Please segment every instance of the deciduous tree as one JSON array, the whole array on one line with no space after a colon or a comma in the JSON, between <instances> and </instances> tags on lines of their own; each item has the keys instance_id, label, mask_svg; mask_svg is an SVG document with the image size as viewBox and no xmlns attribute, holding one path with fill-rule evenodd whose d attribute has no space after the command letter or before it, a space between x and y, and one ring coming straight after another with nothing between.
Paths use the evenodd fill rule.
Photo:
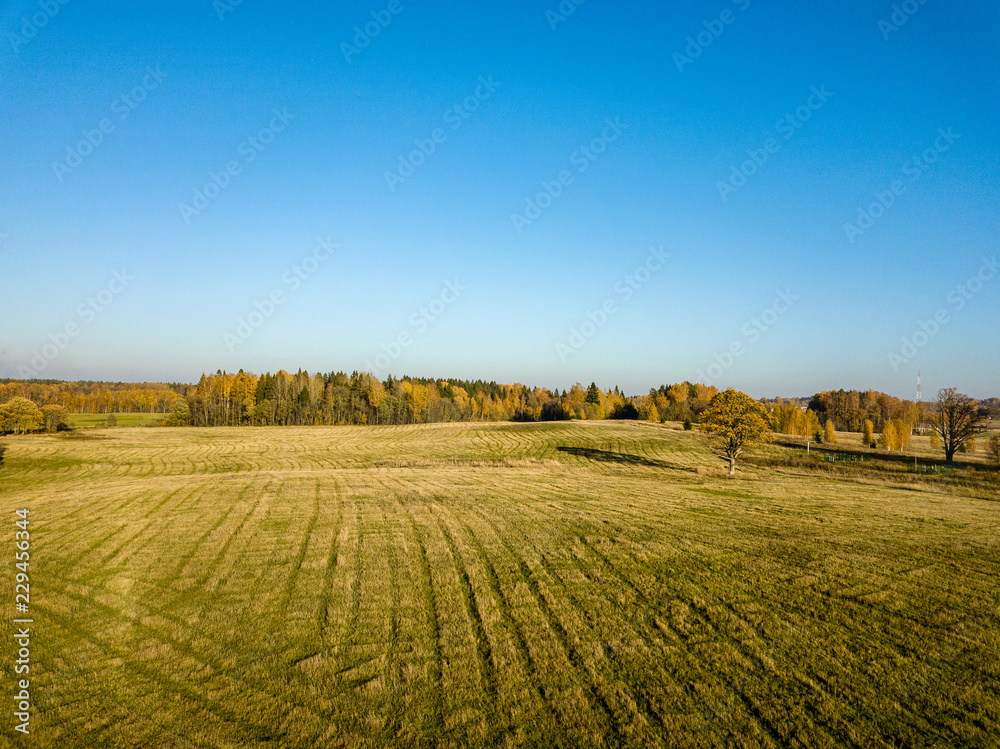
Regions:
<instances>
[{"instance_id":1,"label":"deciduous tree","mask_svg":"<svg viewBox=\"0 0 1000 749\"><path fill-rule=\"evenodd\" d=\"M769 441L771 423L770 414L764 406L745 393L731 389L727 390L714 396L702 416L704 430L710 434L711 438L722 450L721 457L729 463L729 474L734 475L738 457L748 448L757 443Z\"/></svg>"},{"instance_id":2,"label":"deciduous tree","mask_svg":"<svg viewBox=\"0 0 1000 749\"><path fill-rule=\"evenodd\" d=\"M52 433L69 427L69 419L65 408L59 405L53 404L49 404L42 407L43 423L45 431Z\"/></svg>"},{"instance_id":3,"label":"deciduous tree","mask_svg":"<svg viewBox=\"0 0 1000 749\"><path fill-rule=\"evenodd\" d=\"M836 444L836 434L833 421L832 419L828 419L825 425L823 439L824 443L832 444Z\"/></svg>"},{"instance_id":4,"label":"deciduous tree","mask_svg":"<svg viewBox=\"0 0 1000 749\"><path fill-rule=\"evenodd\" d=\"M895 426L891 421L887 421L884 425L878 443L879 447L886 450L891 451L897 447L898 439Z\"/></svg>"},{"instance_id":5,"label":"deciduous tree","mask_svg":"<svg viewBox=\"0 0 1000 749\"><path fill-rule=\"evenodd\" d=\"M36 404L25 398L16 396L0 406L0 431L11 432L16 435L40 430L44 424L43 414Z\"/></svg>"},{"instance_id":6,"label":"deciduous tree","mask_svg":"<svg viewBox=\"0 0 1000 749\"><path fill-rule=\"evenodd\" d=\"M988 458L994 465L998 469L1000 469L1000 436L994 435L988 439L986 450Z\"/></svg>"},{"instance_id":7,"label":"deciduous tree","mask_svg":"<svg viewBox=\"0 0 1000 749\"><path fill-rule=\"evenodd\" d=\"M865 447L870 447L874 441L874 427L873 422L869 419L865 419L863 427L862 442Z\"/></svg>"},{"instance_id":8,"label":"deciduous tree","mask_svg":"<svg viewBox=\"0 0 1000 749\"><path fill-rule=\"evenodd\" d=\"M933 419L933 427L941 439L947 463L952 464L955 452L970 439L987 430L988 424L988 410L981 407L967 395L961 394L954 388L942 388L938 393Z\"/></svg>"}]
</instances>

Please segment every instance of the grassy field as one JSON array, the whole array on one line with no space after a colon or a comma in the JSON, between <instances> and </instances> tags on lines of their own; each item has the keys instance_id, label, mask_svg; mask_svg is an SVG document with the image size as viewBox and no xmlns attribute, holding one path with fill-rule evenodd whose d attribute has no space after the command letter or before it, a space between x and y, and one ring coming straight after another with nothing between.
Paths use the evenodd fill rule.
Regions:
<instances>
[{"instance_id":1,"label":"grassy field","mask_svg":"<svg viewBox=\"0 0 1000 749\"><path fill-rule=\"evenodd\" d=\"M473 746L996 747L1000 733L1000 509L995 473L971 468L931 475L907 473L901 461L836 460L794 446L771 445L731 480L698 435L665 424L572 422L561 424L239 429L113 429L9 439L0 491L11 547L16 507L31 510L32 736L15 740L8 708L0 744L40 747L348 747ZM0 658L5 684L13 684L14 647L6 645ZM3 598L13 607L13 572L3 576ZM10 616L2 622L4 643L12 643Z\"/></svg>"},{"instance_id":2,"label":"grassy field","mask_svg":"<svg viewBox=\"0 0 1000 749\"><path fill-rule=\"evenodd\" d=\"M151 426L166 418L167 414L157 413L116 413L117 427ZM105 427L109 414L69 414L70 427L77 428Z\"/></svg>"}]
</instances>

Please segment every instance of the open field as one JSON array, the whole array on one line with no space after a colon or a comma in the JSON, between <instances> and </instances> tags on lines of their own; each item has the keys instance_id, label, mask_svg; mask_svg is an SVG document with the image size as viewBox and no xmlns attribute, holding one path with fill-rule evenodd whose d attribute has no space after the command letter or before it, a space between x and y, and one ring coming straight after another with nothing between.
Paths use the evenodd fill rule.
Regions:
<instances>
[{"instance_id":1,"label":"open field","mask_svg":"<svg viewBox=\"0 0 1000 749\"><path fill-rule=\"evenodd\" d=\"M166 418L167 414L157 413L116 413L117 426L121 427L144 426L152 426ZM109 414L98 413L100 414L69 414L70 425L74 428L105 427Z\"/></svg>"},{"instance_id":2,"label":"open field","mask_svg":"<svg viewBox=\"0 0 1000 749\"><path fill-rule=\"evenodd\" d=\"M0 496L12 546L16 507L31 510L32 736L15 743L37 747L490 746L991 747L1000 734L1000 503L994 475L982 469L932 477L888 472L869 462L827 462L796 447L768 446L732 480L698 435L667 425L619 422L555 424L448 424L402 427L94 430L65 435L9 438ZM0 655L5 684L14 683L12 645ZM13 572L3 575L3 599L13 606ZM15 745L8 708L0 745ZM3 618L3 641L12 642L11 616Z\"/></svg>"}]
</instances>

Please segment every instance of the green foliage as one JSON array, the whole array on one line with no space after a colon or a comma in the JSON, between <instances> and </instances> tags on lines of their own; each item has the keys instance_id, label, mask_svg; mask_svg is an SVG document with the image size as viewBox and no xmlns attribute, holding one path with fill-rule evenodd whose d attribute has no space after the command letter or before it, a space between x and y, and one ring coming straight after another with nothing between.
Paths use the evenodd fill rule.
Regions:
<instances>
[{"instance_id":1,"label":"green foliage","mask_svg":"<svg viewBox=\"0 0 1000 749\"><path fill-rule=\"evenodd\" d=\"M686 431L691 431L693 428L693 424L690 417L686 417L683 422L683 429Z\"/></svg>"},{"instance_id":2,"label":"green foliage","mask_svg":"<svg viewBox=\"0 0 1000 749\"><path fill-rule=\"evenodd\" d=\"M185 426L189 423L190 415L190 410L187 401L183 398L178 398L174 405L170 415L160 423L164 426Z\"/></svg>"}]
</instances>

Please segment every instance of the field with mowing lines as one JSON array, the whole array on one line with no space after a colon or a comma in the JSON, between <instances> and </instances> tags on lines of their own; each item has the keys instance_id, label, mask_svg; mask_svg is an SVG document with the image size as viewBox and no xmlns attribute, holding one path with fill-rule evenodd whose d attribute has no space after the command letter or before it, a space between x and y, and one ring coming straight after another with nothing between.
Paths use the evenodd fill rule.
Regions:
<instances>
[{"instance_id":1,"label":"field with mowing lines","mask_svg":"<svg viewBox=\"0 0 1000 749\"><path fill-rule=\"evenodd\" d=\"M68 435L9 438L0 494L9 549L2 599L13 607L12 542L16 507L31 510L32 693L36 706L30 739L15 739L7 708L0 745L43 747L328 747L494 746L997 747L1000 727L1000 501L931 480L896 486L778 463L798 448L771 446L764 453L773 465L753 465L731 480L698 435L665 424L575 422L558 424L464 424L388 427L214 429L111 429ZM11 616L4 616L1 667L8 687L14 677Z\"/></svg>"}]
</instances>

